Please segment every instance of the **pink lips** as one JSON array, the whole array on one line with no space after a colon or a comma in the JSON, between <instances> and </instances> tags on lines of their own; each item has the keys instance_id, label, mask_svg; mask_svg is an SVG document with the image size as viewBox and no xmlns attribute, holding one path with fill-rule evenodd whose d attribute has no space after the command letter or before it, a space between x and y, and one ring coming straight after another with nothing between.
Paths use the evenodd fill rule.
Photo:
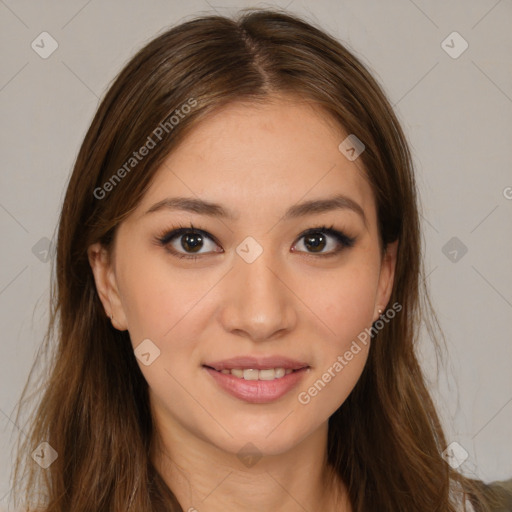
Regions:
<instances>
[{"instance_id":1,"label":"pink lips","mask_svg":"<svg viewBox=\"0 0 512 512\"><path fill-rule=\"evenodd\" d=\"M249 403L267 403L277 400L292 390L304 376L309 368L309 364L280 356L259 358L244 356L205 364L203 366L221 388L232 396ZM230 369L255 369L262 370L272 368L281 368L294 370L281 378L268 381L264 380L246 380L230 374L221 373L221 370Z\"/></svg>"}]
</instances>

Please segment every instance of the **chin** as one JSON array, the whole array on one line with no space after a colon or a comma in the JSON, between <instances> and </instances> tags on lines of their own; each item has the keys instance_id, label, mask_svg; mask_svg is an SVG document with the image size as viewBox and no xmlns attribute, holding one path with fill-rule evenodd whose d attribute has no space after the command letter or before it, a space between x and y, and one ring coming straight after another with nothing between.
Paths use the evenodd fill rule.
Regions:
<instances>
[{"instance_id":1,"label":"chin","mask_svg":"<svg viewBox=\"0 0 512 512\"><path fill-rule=\"evenodd\" d=\"M223 449L231 453L238 454L240 450L250 444L262 455L273 456L284 454L298 445L312 433L313 429L299 429L297 425L284 425L294 415L292 414L280 424L280 423L286 415L277 422L260 422L259 425L252 425L243 430L238 424L238 429L229 430L234 437L223 441Z\"/></svg>"}]
</instances>

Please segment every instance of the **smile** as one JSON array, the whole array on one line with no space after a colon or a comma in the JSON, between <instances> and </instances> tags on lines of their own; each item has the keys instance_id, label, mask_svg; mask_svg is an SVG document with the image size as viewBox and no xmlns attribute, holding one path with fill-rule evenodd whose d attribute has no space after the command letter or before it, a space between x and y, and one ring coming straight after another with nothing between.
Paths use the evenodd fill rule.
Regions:
<instances>
[{"instance_id":1,"label":"smile","mask_svg":"<svg viewBox=\"0 0 512 512\"><path fill-rule=\"evenodd\" d=\"M248 369L234 368L232 369L224 369L219 371L226 375L232 375L238 378L248 380L248 381L259 380L270 381L275 379L279 379L295 371L291 369L278 368L262 369L261 370L255 369Z\"/></svg>"},{"instance_id":2,"label":"smile","mask_svg":"<svg viewBox=\"0 0 512 512\"><path fill-rule=\"evenodd\" d=\"M281 367L276 368L256 369L249 368L243 369L235 368L218 370L208 366L202 366L212 378L214 383L223 391L229 395L245 402L256 404L269 403L275 401L284 396L297 387L307 373L309 372L310 368L306 367L294 370L289 368L285 369Z\"/></svg>"}]
</instances>

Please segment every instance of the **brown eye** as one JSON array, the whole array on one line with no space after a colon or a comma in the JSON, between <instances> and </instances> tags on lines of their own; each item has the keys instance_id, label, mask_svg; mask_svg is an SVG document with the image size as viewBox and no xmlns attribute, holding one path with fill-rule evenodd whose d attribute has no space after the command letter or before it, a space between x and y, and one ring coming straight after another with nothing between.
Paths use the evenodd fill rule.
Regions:
<instances>
[{"instance_id":1,"label":"brown eye","mask_svg":"<svg viewBox=\"0 0 512 512\"><path fill-rule=\"evenodd\" d=\"M327 242L325 236L321 233L314 234L308 235L304 237L304 244L307 248L313 252L321 252L323 248L325 248Z\"/></svg>"},{"instance_id":2,"label":"brown eye","mask_svg":"<svg viewBox=\"0 0 512 512\"><path fill-rule=\"evenodd\" d=\"M308 254L316 254L320 256L330 256L338 253L345 248L353 247L356 238L350 237L339 231L332 228L324 227L310 229L301 235L299 239L300 242L293 247L297 248L299 245L299 250ZM304 246L305 250L300 248L301 243Z\"/></svg>"},{"instance_id":3,"label":"brown eye","mask_svg":"<svg viewBox=\"0 0 512 512\"><path fill-rule=\"evenodd\" d=\"M203 244L203 236L198 233L191 233L185 234L180 236L181 242L181 246L185 251L198 252L201 248Z\"/></svg>"},{"instance_id":4,"label":"brown eye","mask_svg":"<svg viewBox=\"0 0 512 512\"><path fill-rule=\"evenodd\" d=\"M194 228L181 228L170 231L158 238L159 243L175 256L186 258L196 258L195 254L200 255L213 252L222 252L212 237L205 232ZM205 251L199 252L205 248Z\"/></svg>"}]
</instances>

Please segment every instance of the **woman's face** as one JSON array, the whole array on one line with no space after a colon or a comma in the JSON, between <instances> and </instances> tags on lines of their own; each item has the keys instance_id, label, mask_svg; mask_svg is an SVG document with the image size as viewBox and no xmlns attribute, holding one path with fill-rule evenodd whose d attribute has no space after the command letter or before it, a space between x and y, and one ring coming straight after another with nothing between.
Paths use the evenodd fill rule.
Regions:
<instances>
[{"instance_id":1,"label":"woman's face","mask_svg":"<svg viewBox=\"0 0 512 512\"><path fill-rule=\"evenodd\" d=\"M128 329L142 371L148 383L156 424L185 432L232 454L251 442L261 454L277 454L286 451L326 425L328 419L350 394L361 374L368 356L369 337L363 335L387 303L391 292L396 246L392 245L383 259L379 249L376 210L371 189L363 177L361 160L350 161L338 147L347 135L326 120L325 115L311 106L280 100L260 105L232 104L199 124L160 168L139 207L118 227L111 261L94 257L94 245L89 252L101 298L117 329ZM181 227L186 231L173 235L172 231Z\"/></svg>"}]
</instances>

